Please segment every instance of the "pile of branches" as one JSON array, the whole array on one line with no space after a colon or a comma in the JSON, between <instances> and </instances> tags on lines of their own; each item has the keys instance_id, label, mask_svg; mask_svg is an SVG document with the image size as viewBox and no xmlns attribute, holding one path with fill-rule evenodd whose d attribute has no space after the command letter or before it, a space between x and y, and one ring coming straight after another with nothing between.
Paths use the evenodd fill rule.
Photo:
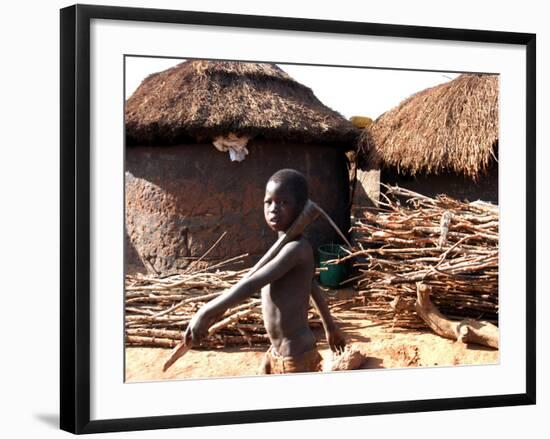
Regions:
<instances>
[{"instance_id":1,"label":"pile of branches","mask_svg":"<svg viewBox=\"0 0 550 439\"><path fill-rule=\"evenodd\" d=\"M479 201L467 203L442 195L434 199L396 186L385 186L386 192L378 209L366 208L353 226L354 248L345 259L353 259L356 273L348 282L353 282L358 292L353 308L364 310L371 319L403 328L422 328L426 325L414 310L418 281L431 287L433 303L450 319L462 319L466 317L485 320L498 324L498 257L499 225L498 208L492 204Z\"/></svg>"},{"instance_id":2,"label":"pile of branches","mask_svg":"<svg viewBox=\"0 0 550 439\"><path fill-rule=\"evenodd\" d=\"M228 270L223 268L244 261L247 255L242 255L203 269L190 268L184 272L164 277L152 276L139 274L126 276L125 285L125 334L126 346L156 347L173 348L181 341L183 334L191 318L204 304L220 295L237 283L248 270ZM234 345L260 345L270 343L262 321L261 302L260 297L251 297L239 305L226 311L219 321L210 327L209 334L201 343L202 348L216 348ZM321 325L320 317L310 314L310 325Z\"/></svg>"}]
</instances>

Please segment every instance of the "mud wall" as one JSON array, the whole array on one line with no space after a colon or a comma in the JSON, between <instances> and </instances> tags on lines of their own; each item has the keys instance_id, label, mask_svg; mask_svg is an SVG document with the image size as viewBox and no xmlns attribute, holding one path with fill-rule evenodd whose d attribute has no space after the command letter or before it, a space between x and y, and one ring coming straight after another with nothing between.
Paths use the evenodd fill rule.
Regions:
<instances>
[{"instance_id":1,"label":"mud wall","mask_svg":"<svg viewBox=\"0 0 550 439\"><path fill-rule=\"evenodd\" d=\"M163 147L129 147L126 152L126 171L125 175L126 201L127 255L127 267L133 265L143 266L132 246L146 262L158 272L165 273L186 267L189 262L201 256L226 230L228 234L207 259L213 262L246 253L250 255L247 263L252 264L276 241L276 235L266 225L263 216L263 197L267 180L276 170L289 167L301 171L308 179L311 198L330 214L337 224L346 232L349 227L349 184L344 152L333 147L261 142L251 142L248 146L250 153L243 162L231 162L227 153L218 152L211 144L186 145ZM341 242L328 224L320 219L310 226L306 234L316 249L322 243Z\"/></svg>"},{"instance_id":2,"label":"mud wall","mask_svg":"<svg viewBox=\"0 0 550 439\"><path fill-rule=\"evenodd\" d=\"M433 197L439 194L446 194L454 198L470 201L482 200L498 204L498 165L494 165L486 175L482 177L476 182L463 176L457 175L422 175L414 177L400 175L393 170L383 169L381 175L381 182L388 184L396 184L400 186L428 196Z\"/></svg>"}]
</instances>

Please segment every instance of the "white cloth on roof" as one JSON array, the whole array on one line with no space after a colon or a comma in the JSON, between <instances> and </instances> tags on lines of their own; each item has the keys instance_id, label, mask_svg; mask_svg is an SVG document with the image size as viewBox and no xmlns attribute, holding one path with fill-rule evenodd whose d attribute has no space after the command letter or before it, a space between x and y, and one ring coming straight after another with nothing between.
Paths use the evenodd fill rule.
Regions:
<instances>
[{"instance_id":1,"label":"white cloth on roof","mask_svg":"<svg viewBox=\"0 0 550 439\"><path fill-rule=\"evenodd\" d=\"M213 144L219 151L224 152L228 151L231 161L240 161L244 160L249 151L246 147L247 144L250 139L250 136L242 135L240 136L234 133L230 133L225 136L219 136L214 139Z\"/></svg>"}]
</instances>

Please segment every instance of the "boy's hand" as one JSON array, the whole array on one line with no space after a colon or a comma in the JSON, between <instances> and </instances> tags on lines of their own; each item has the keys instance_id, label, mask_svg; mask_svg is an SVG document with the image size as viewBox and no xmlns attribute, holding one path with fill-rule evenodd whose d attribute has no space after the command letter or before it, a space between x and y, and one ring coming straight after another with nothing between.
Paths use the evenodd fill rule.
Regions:
<instances>
[{"instance_id":1,"label":"boy's hand","mask_svg":"<svg viewBox=\"0 0 550 439\"><path fill-rule=\"evenodd\" d=\"M345 337L343 333L339 328L335 328L335 329L331 331L326 333L326 337L330 348L333 352L343 352L345 347L346 343Z\"/></svg>"},{"instance_id":2,"label":"boy's hand","mask_svg":"<svg viewBox=\"0 0 550 439\"><path fill-rule=\"evenodd\" d=\"M203 338L208 335L208 330L212 323L213 323L213 319L209 318L205 313L199 310L192 318L187 327L185 331L184 336L185 344L191 344L198 345Z\"/></svg>"}]
</instances>

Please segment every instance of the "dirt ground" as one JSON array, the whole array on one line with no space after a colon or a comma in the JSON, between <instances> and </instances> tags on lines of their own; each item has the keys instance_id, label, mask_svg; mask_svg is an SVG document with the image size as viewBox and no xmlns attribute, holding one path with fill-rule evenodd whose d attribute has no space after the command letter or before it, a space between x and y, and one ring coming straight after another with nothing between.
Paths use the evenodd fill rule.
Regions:
<instances>
[{"instance_id":1,"label":"dirt ground","mask_svg":"<svg viewBox=\"0 0 550 439\"><path fill-rule=\"evenodd\" d=\"M338 312L336 319L347 337L348 344L354 344L368 358L361 368L395 368L485 364L495 364L499 362L499 350L476 345L467 345L440 337L429 331L407 331L389 328L376 324L353 312ZM179 360L166 372L161 371L164 361L169 357L171 349L126 347L126 382L135 382L197 378L255 375L263 355L268 345L256 347L235 347L212 350L192 350ZM326 343L323 332L320 328L316 333L319 348L326 368L330 363L332 354Z\"/></svg>"}]
</instances>

